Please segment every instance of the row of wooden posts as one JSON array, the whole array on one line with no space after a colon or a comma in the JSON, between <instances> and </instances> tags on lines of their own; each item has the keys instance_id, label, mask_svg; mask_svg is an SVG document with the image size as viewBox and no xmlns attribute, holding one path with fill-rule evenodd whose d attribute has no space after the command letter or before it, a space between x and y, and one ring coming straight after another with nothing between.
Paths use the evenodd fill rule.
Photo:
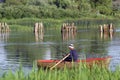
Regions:
<instances>
[{"instance_id":1,"label":"row of wooden posts","mask_svg":"<svg viewBox=\"0 0 120 80\"><path fill-rule=\"evenodd\" d=\"M75 35L76 37L77 27L73 24L75 23L63 23L61 27L62 36L63 40L68 40L70 37L70 39L74 39ZM115 29L115 28L112 23L108 24L99 25L99 30L101 33L101 39L102 37L106 38L106 35L110 35L111 39L113 34L113 33ZM36 22L34 25L34 32L36 40L37 41L42 41L44 36L44 27L42 22ZM1 22L0 25L0 32L6 32L10 31L9 25L5 22Z\"/></svg>"},{"instance_id":2,"label":"row of wooden posts","mask_svg":"<svg viewBox=\"0 0 120 80\"><path fill-rule=\"evenodd\" d=\"M35 39L38 43L38 41L43 41L44 31L44 27L42 22L37 22L34 24L34 29Z\"/></svg>"},{"instance_id":3,"label":"row of wooden posts","mask_svg":"<svg viewBox=\"0 0 120 80\"><path fill-rule=\"evenodd\" d=\"M77 28L74 24L74 23L69 24L71 23L63 23L63 25L61 27L61 32L76 32L77 30ZM116 29L115 28L112 23L108 24L99 25L99 30L102 32L112 32ZM43 32L44 31L44 27L42 22L38 22L34 24L34 30L35 34L37 32ZM5 22L1 22L3 23L0 23L0 31L6 31L4 32L10 31L9 25Z\"/></svg>"},{"instance_id":4,"label":"row of wooden posts","mask_svg":"<svg viewBox=\"0 0 120 80\"><path fill-rule=\"evenodd\" d=\"M38 22L34 24L34 30L35 34L37 32L43 32L44 31L44 27L42 22Z\"/></svg>"},{"instance_id":5,"label":"row of wooden posts","mask_svg":"<svg viewBox=\"0 0 120 80\"><path fill-rule=\"evenodd\" d=\"M76 32L77 30L77 28L74 24L74 23L69 24L71 23L63 23L63 25L61 27L61 32Z\"/></svg>"},{"instance_id":6,"label":"row of wooden posts","mask_svg":"<svg viewBox=\"0 0 120 80\"><path fill-rule=\"evenodd\" d=\"M63 25L61 27L61 32L65 32L63 31L70 32L76 32L77 30L76 25L75 27L74 23L71 24L67 23L63 23ZM35 34L37 32L43 32L44 31L44 27L42 22L36 22L34 25L34 30ZM5 32L10 31L9 25L5 22L1 22L3 23L0 23L0 31L4 31Z\"/></svg>"},{"instance_id":7,"label":"row of wooden posts","mask_svg":"<svg viewBox=\"0 0 120 80\"><path fill-rule=\"evenodd\" d=\"M63 23L63 25L61 27L61 32L76 32L77 30L77 28L74 24L74 23L69 24L71 23ZM34 28L34 32L43 32L44 31L44 27L42 22L38 23L35 23Z\"/></svg>"},{"instance_id":8,"label":"row of wooden posts","mask_svg":"<svg viewBox=\"0 0 120 80\"><path fill-rule=\"evenodd\" d=\"M6 32L10 31L9 25L5 22L0 22L0 32Z\"/></svg>"},{"instance_id":9,"label":"row of wooden posts","mask_svg":"<svg viewBox=\"0 0 120 80\"><path fill-rule=\"evenodd\" d=\"M100 32L114 32L115 30L115 28L112 23L108 24L99 25L99 28Z\"/></svg>"},{"instance_id":10,"label":"row of wooden posts","mask_svg":"<svg viewBox=\"0 0 120 80\"><path fill-rule=\"evenodd\" d=\"M63 25L61 27L62 36L63 40L67 40L68 38L72 38L73 39L75 34L77 33L74 33L78 30L77 29L75 25L73 24L75 23L70 24L66 23L63 23ZM44 27L42 22L38 22L34 24L34 30L36 41L42 41L43 39L44 31Z\"/></svg>"},{"instance_id":11,"label":"row of wooden posts","mask_svg":"<svg viewBox=\"0 0 120 80\"><path fill-rule=\"evenodd\" d=\"M107 24L99 25L99 29L101 38L107 39L109 37L111 39L112 39L115 31L115 28L113 24L111 23L109 24Z\"/></svg>"}]
</instances>

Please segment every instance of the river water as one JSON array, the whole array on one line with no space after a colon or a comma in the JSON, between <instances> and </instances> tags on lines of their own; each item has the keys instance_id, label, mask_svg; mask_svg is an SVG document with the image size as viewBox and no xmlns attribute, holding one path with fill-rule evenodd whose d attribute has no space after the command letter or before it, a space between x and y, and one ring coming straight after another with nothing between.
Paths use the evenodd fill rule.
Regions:
<instances>
[{"instance_id":1,"label":"river water","mask_svg":"<svg viewBox=\"0 0 120 80\"><path fill-rule=\"evenodd\" d=\"M120 30L118 27L114 33L110 34L106 34L100 33L98 30L78 29L79 30L75 33L71 34L72 33L67 33L61 34L60 30L54 29L47 29L43 32L45 33L34 34L33 32L13 32L15 31L4 33L0 33L0 75L7 71L11 70L14 71L18 70L21 65L22 65L23 69L26 72L24 73L29 73L31 70L33 66L33 62L38 59L61 59L63 54L68 53L69 51L68 46L71 42L72 43L74 44L77 51L80 59L91 57L101 57L108 56L108 55L112 56L112 59L110 63L110 69L115 70L115 68L120 62Z\"/></svg>"}]
</instances>

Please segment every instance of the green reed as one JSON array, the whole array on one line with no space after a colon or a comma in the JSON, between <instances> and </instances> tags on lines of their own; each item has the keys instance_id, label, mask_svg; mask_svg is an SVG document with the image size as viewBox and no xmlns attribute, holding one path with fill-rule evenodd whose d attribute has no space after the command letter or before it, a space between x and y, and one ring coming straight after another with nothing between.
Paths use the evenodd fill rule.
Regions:
<instances>
[{"instance_id":1,"label":"green reed","mask_svg":"<svg viewBox=\"0 0 120 80\"><path fill-rule=\"evenodd\" d=\"M80 29L83 28L89 29L92 28L98 28L99 25L108 24L112 23L116 26L118 26L119 20L117 19L105 19L107 18L103 19L105 18L101 19L103 18L97 19L91 18L87 18L81 19L83 18L77 19L66 18L68 19L64 18L66 19L46 19L32 18L23 18L21 19L13 19L9 20L5 19L0 20L0 22L6 22L9 26L10 24L11 30L17 30L21 31L19 30L24 31L24 30L27 31L25 30L30 31L28 30L33 29L35 23L38 22L42 22L45 28L49 28L60 29L63 23L73 23L74 21L75 25L76 26L78 26L76 27ZM25 29L23 28L24 26L25 28Z\"/></svg>"},{"instance_id":2,"label":"green reed","mask_svg":"<svg viewBox=\"0 0 120 80\"><path fill-rule=\"evenodd\" d=\"M119 77L120 71L118 67L115 71L112 71L104 67L100 67L96 65L94 65L91 69L89 68L84 64L79 64L81 65L77 68L68 69L65 67L64 69L60 70L55 69L53 70L44 70L41 68L38 70L35 68L34 67L28 75L24 75L26 74L22 71L22 68L21 68L17 71L14 73L11 71L9 71L3 74L0 78L0 80L120 80L120 75Z\"/></svg>"},{"instance_id":3,"label":"green reed","mask_svg":"<svg viewBox=\"0 0 120 80\"><path fill-rule=\"evenodd\" d=\"M15 25L10 25L11 32L12 31L33 31L34 28L32 27L27 26Z\"/></svg>"}]
</instances>

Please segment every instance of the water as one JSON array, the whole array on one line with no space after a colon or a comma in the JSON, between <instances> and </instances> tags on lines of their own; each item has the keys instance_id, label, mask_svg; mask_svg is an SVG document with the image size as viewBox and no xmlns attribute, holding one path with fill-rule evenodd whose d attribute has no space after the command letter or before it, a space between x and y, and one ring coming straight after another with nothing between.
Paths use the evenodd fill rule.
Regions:
<instances>
[{"instance_id":1,"label":"water","mask_svg":"<svg viewBox=\"0 0 120 80\"><path fill-rule=\"evenodd\" d=\"M31 32L15 32L1 33L0 36L0 75L9 70L15 71L18 70L21 65L23 66L23 69L26 74L30 72L33 66L33 62L34 62L39 59L61 59L63 54L68 53L69 51L68 46L71 42L72 43L74 44L79 55L80 60L81 59L91 57L101 57L108 56L108 55L112 56L112 59L110 63L110 67L113 71L120 62L120 39L120 29L116 29L118 30L113 34L111 35L99 33L97 30L93 30L79 29L78 32L73 34L69 33L61 34L60 30L52 29L47 29L44 33L36 34L35 34Z\"/></svg>"}]
</instances>

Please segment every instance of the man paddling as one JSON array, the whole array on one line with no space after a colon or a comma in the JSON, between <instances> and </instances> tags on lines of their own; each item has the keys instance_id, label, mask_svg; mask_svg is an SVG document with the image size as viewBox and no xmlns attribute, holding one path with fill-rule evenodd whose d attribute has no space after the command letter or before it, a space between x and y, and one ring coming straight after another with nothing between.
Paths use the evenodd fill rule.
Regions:
<instances>
[{"instance_id":1,"label":"man paddling","mask_svg":"<svg viewBox=\"0 0 120 80\"><path fill-rule=\"evenodd\" d=\"M78 57L78 55L75 49L74 50L74 46L75 45L71 44L68 46L70 50L69 54L70 54L68 57L63 60L66 61L70 61L68 62L75 61L73 62L77 61Z\"/></svg>"},{"instance_id":2,"label":"man paddling","mask_svg":"<svg viewBox=\"0 0 120 80\"><path fill-rule=\"evenodd\" d=\"M76 50L75 51L74 46L75 45L71 44L68 46L70 50L69 54L68 54L62 59L49 69L52 70L54 68L63 61L67 61L70 62L75 61L73 62L77 61L78 57Z\"/></svg>"}]
</instances>

